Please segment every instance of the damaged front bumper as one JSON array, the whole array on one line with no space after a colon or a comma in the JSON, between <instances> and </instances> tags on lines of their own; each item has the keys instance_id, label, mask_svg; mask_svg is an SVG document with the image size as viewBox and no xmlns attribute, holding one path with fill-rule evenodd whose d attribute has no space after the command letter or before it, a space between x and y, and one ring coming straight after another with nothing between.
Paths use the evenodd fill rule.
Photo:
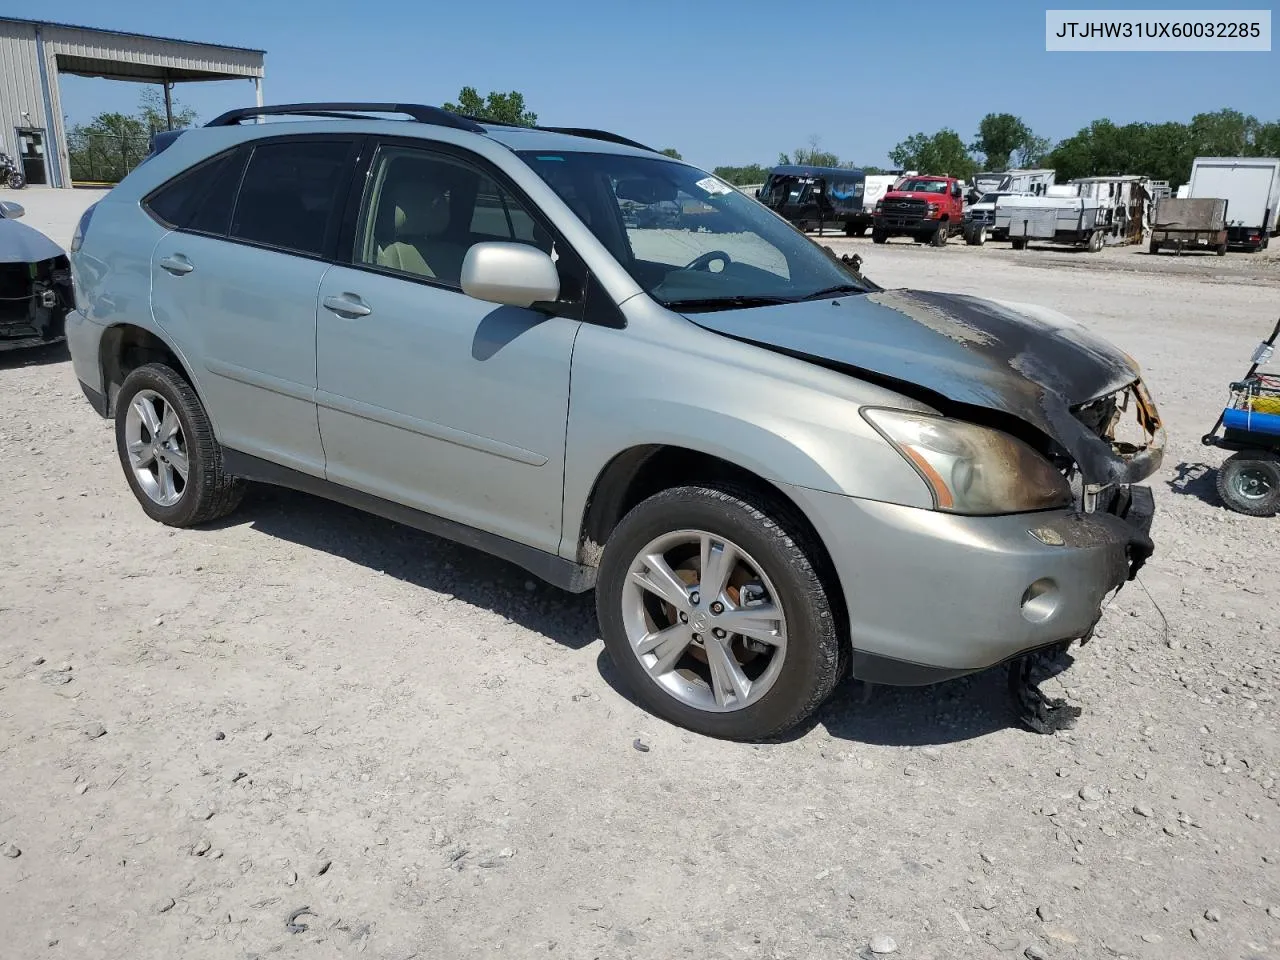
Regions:
<instances>
[{"instance_id":1,"label":"damaged front bumper","mask_svg":"<svg viewBox=\"0 0 1280 960\"><path fill-rule=\"evenodd\" d=\"M63 338L71 295L70 274L63 257L57 260L34 263L0 263L0 350L14 349L56 341Z\"/></svg>"},{"instance_id":2,"label":"damaged front bumper","mask_svg":"<svg viewBox=\"0 0 1280 960\"><path fill-rule=\"evenodd\" d=\"M1100 617L1104 600L1135 575L1152 552L1150 528L1154 509L1150 488L1127 485L1116 486L1106 503L1092 513L1064 510L986 517L961 516L786 486L785 491L804 509L817 529L829 531L825 541L841 583L853 648L853 675L867 681L900 685L923 685L982 670L1032 651L1088 636Z\"/></svg>"}]
</instances>

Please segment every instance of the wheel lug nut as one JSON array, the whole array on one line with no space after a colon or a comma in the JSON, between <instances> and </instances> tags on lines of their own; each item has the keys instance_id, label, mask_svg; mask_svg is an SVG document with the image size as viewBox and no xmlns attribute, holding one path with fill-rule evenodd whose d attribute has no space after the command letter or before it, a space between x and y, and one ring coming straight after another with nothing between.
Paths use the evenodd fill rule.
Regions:
<instances>
[{"instance_id":1,"label":"wheel lug nut","mask_svg":"<svg viewBox=\"0 0 1280 960\"><path fill-rule=\"evenodd\" d=\"M718 615L724 612L724 605L720 602L716 601L711 606L711 613Z\"/></svg>"},{"instance_id":2,"label":"wheel lug nut","mask_svg":"<svg viewBox=\"0 0 1280 960\"><path fill-rule=\"evenodd\" d=\"M682 612L679 616L681 623L687 623L689 618L687 613Z\"/></svg>"},{"instance_id":3,"label":"wheel lug nut","mask_svg":"<svg viewBox=\"0 0 1280 960\"><path fill-rule=\"evenodd\" d=\"M699 643L702 642L702 637L700 633L692 633L692 638L695 643Z\"/></svg>"},{"instance_id":4,"label":"wheel lug nut","mask_svg":"<svg viewBox=\"0 0 1280 960\"><path fill-rule=\"evenodd\" d=\"M696 605L700 602L700 596L699 592L695 591L690 594L690 602Z\"/></svg>"},{"instance_id":5,"label":"wheel lug nut","mask_svg":"<svg viewBox=\"0 0 1280 960\"><path fill-rule=\"evenodd\" d=\"M726 636L726 632L720 628L715 628L713 631L714 636L718 639L722 639Z\"/></svg>"}]
</instances>

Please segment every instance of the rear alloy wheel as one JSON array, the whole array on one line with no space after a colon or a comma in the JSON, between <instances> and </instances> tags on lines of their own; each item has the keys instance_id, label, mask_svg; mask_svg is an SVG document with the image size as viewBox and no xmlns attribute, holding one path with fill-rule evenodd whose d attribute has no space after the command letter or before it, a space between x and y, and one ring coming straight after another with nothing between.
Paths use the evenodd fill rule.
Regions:
<instances>
[{"instance_id":1,"label":"rear alloy wheel","mask_svg":"<svg viewBox=\"0 0 1280 960\"><path fill-rule=\"evenodd\" d=\"M683 487L664 491L641 503L623 519L606 546L597 587L598 614L606 647L623 680L644 707L666 720L706 735L739 740L757 739L782 733L808 716L829 694L840 673L839 640L824 584L810 560L810 552L772 509L750 503L756 496L703 487Z\"/></svg>"},{"instance_id":2,"label":"rear alloy wheel","mask_svg":"<svg viewBox=\"0 0 1280 960\"><path fill-rule=\"evenodd\" d=\"M1095 230L1091 235L1088 242L1087 250L1092 253L1096 253L1102 250L1104 243L1104 235L1102 230Z\"/></svg>"},{"instance_id":3,"label":"rear alloy wheel","mask_svg":"<svg viewBox=\"0 0 1280 960\"><path fill-rule=\"evenodd\" d=\"M1280 456L1272 452L1259 450L1250 450L1237 453L1224 462L1217 475L1217 491L1224 504L1233 511L1256 517L1268 517L1280 512Z\"/></svg>"},{"instance_id":4,"label":"rear alloy wheel","mask_svg":"<svg viewBox=\"0 0 1280 960\"><path fill-rule=\"evenodd\" d=\"M221 454L203 406L191 385L168 365L151 362L131 372L122 386L116 402L116 437L118 454L128 482L144 511L154 520L180 528L207 522L232 512L244 494L245 482L227 475L222 468Z\"/></svg>"}]
</instances>

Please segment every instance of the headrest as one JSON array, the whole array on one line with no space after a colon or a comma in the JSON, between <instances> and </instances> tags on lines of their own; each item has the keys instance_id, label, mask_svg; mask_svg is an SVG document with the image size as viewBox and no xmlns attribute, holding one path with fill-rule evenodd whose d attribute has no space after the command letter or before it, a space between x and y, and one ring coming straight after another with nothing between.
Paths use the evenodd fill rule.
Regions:
<instances>
[{"instance_id":1,"label":"headrest","mask_svg":"<svg viewBox=\"0 0 1280 960\"><path fill-rule=\"evenodd\" d=\"M392 185L389 198L394 205L394 225L397 238L407 236L436 236L447 228L449 220L448 199L438 187L423 179L408 179Z\"/></svg>"}]
</instances>

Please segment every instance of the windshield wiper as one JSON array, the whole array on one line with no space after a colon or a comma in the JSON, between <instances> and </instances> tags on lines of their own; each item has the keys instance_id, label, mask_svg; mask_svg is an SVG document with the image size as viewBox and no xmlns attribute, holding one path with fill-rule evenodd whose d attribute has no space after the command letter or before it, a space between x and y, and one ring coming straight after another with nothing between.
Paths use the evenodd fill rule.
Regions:
<instances>
[{"instance_id":1,"label":"windshield wiper","mask_svg":"<svg viewBox=\"0 0 1280 960\"><path fill-rule=\"evenodd\" d=\"M792 302L798 302L821 299L830 296L841 294L860 294L868 292L867 288L851 284L841 284L819 290L799 298L795 298Z\"/></svg>"},{"instance_id":2,"label":"windshield wiper","mask_svg":"<svg viewBox=\"0 0 1280 960\"><path fill-rule=\"evenodd\" d=\"M664 305L670 309L680 311L709 311L779 305L794 302L792 298L769 296L731 296L725 297L691 298L666 301Z\"/></svg>"}]
</instances>

